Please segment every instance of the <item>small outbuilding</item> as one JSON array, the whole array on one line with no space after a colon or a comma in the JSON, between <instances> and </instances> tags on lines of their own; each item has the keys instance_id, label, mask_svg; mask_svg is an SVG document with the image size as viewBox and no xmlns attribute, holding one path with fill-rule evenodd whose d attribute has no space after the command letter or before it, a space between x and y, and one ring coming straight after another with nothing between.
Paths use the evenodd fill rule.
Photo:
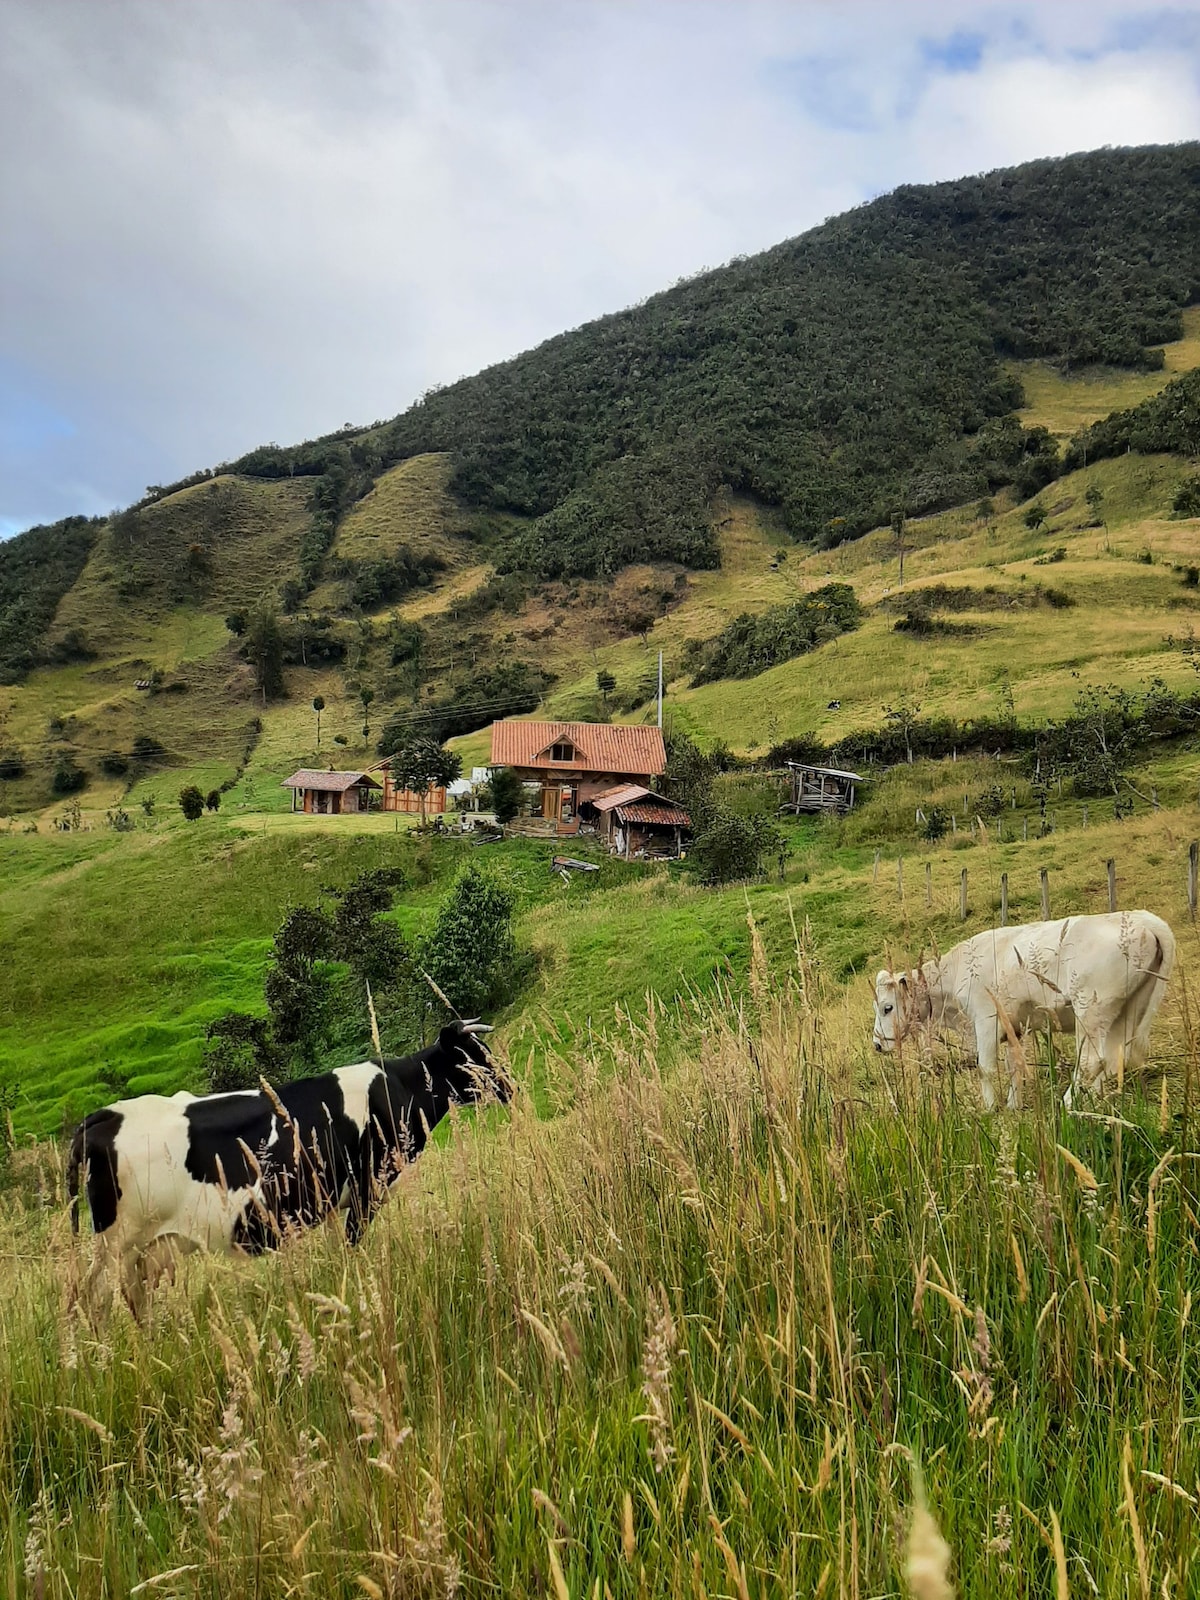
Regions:
<instances>
[{"instance_id":1,"label":"small outbuilding","mask_svg":"<svg viewBox=\"0 0 1200 1600\"><path fill-rule=\"evenodd\" d=\"M854 807L857 786L866 781L861 775L851 771L788 761L791 789L790 801L781 809L797 813L816 813L843 814Z\"/></svg>"},{"instance_id":2,"label":"small outbuilding","mask_svg":"<svg viewBox=\"0 0 1200 1600\"><path fill-rule=\"evenodd\" d=\"M641 785L625 784L584 800L580 806L581 821L595 826L597 833L610 850L628 859L634 856L675 860L680 856L685 835L691 831L691 820L687 811L672 801Z\"/></svg>"},{"instance_id":3,"label":"small outbuilding","mask_svg":"<svg viewBox=\"0 0 1200 1600\"><path fill-rule=\"evenodd\" d=\"M380 788L379 783L366 772L300 769L282 784L292 791L292 810L309 814L336 815L366 812L370 806L370 792Z\"/></svg>"}]
</instances>

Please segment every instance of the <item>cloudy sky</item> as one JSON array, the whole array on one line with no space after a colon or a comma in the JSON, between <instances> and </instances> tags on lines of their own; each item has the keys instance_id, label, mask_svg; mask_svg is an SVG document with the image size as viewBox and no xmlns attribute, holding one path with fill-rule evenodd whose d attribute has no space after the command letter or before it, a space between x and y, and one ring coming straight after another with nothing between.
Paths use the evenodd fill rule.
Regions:
<instances>
[{"instance_id":1,"label":"cloudy sky","mask_svg":"<svg viewBox=\"0 0 1200 1600\"><path fill-rule=\"evenodd\" d=\"M71 512L104 512L174 478L270 439L286 442L396 413L420 394L701 269L770 245L900 182L943 179L1057 152L1200 137L1200 6L1098 1L999 5L934 0L234 0L0 0L0 534Z\"/></svg>"}]
</instances>

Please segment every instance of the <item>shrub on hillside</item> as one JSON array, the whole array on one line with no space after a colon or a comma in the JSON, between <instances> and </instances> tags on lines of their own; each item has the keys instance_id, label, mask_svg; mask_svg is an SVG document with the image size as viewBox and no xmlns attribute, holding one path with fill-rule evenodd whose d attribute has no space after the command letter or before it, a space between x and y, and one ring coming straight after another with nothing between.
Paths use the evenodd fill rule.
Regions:
<instances>
[{"instance_id":1,"label":"shrub on hillside","mask_svg":"<svg viewBox=\"0 0 1200 1600\"><path fill-rule=\"evenodd\" d=\"M52 792L57 796L63 796L80 791L86 786L88 780L86 772L78 766L71 755L64 753L59 757L54 770L51 783Z\"/></svg>"},{"instance_id":2,"label":"shrub on hillside","mask_svg":"<svg viewBox=\"0 0 1200 1600\"><path fill-rule=\"evenodd\" d=\"M516 899L507 887L472 863L462 871L440 909L430 936L422 951L423 966L460 1016L482 1017L511 996L517 974L517 954L513 923Z\"/></svg>"},{"instance_id":3,"label":"shrub on hillside","mask_svg":"<svg viewBox=\"0 0 1200 1600\"><path fill-rule=\"evenodd\" d=\"M512 821L519 815L524 799L524 787L520 778L510 767L496 767L491 770L489 787L491 806L497 822L503 825Z\"/></svg>"},{"instance_id":4,"label":"shrub on hillside","mask_svg":"<svg viewBox=\"0 0 1200 1600\"><path fill-rule=\"evenodd\" d=\"M203 815L205 804L204 797L199 788L194 785L189 785L182 788L179 794L179 805L185 819L191 822L197 820Z\"/></svg>"},{"instance_id":5,"label":"shrub on hillside","mask_svg":"<svg viewBox=\"0 0 1200 1600\"><path fill-rule=\"evenodd\" d=\"M0 781L16 781L24 775L26 770L26 764L22 755L16 751L10 750L0 754Z\"/></svg>"},{"instance_id":6,"label":"shrub on hillside","mask_svg":"<svg viewBox=\"0 0 1200 1600\"><path fill-rule=\"evenodd\" d=\"M780 855L787 848L783 835L766 814L739 815L719 807L702 830L697 833L689 852L689 861L704 884L715 885L751 879L762 875L769 861Z\"/></svg>"},{"instance_id":7,"label":"shrub on hillside","mask_svg":"<svg viewBox=\"0 0 1200 1600\"><path fill-rule=\"evenodd\" d=\"M101 756L98 763L102 772L109 776L120 777L128 773L130 766L129 759L121 753L113 751Z\"/></svg>"},{"instance_id":8,"label":"shrub on hillside","mask_svg":"<svg viewBox=\"0 0 1200 1600\"><path fill-rule=\"evenodd\" d=\"M772 608L758 615L742 614L705 647L703 663L693 680L696 686L722 679L755 676L771 667L816 648L820 644L858 627L863 613L852 586L833 582L789 604Z\"/></svg>"}]
</instances>

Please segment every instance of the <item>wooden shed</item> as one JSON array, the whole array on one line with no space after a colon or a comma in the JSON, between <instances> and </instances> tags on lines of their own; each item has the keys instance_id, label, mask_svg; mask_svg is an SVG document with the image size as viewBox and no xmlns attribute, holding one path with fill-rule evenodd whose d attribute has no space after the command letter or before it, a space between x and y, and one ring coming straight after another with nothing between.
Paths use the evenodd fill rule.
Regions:
<instances>
[{"instance_id":1,"label":"wooden shed","mask_svg":"<svg viewBox=\"0 0 1200 1600\"><path fill-rule=\"evenodd\" d=\"M857 786L866 781L861 775L851 771L788 761L792 796L783 809L797 813L822 813L843 814L854 807Z\"/></svg>"},{"instance_id":2,"label":"wooden shed","mask_svg":"<svg viewBox=\"0 0 1200 1600\"><path fill-rule=\"evenodd\" d=\"M641 785L625 784L581 802L580 814L585 823L593 821L601 838L612 851L627 858L634 856L675 859L680 855L684 836L692 829L689 813L674 802Z\"/></svg>"},{"instance_id":3,"label":"wooden shed","mask_svg":"<svg viewBox=\"0 0 1200 1600\"><path fill-rule=\"evenodd\" d=\"M301 769L282 783L292 791L292 810L310 814L333 815L360 813L368 810L370 791L379 789L379 783L366 772Z\"/></svg>"}]
</instances>

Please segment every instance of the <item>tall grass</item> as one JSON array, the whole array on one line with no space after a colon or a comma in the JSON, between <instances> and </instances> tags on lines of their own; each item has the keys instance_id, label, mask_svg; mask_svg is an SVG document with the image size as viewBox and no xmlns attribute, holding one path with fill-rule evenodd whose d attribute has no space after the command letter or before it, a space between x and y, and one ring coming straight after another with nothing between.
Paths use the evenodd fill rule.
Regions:
<instances>
[{"instance_id":1,"label":"tall grass","mask_svg":"<svg viewBox=\"0 0 1200 1600\"><path fill-rule=\"evenodd\" d=\"M0 1221L0 1589L11 1595L330 1596L872 1596L912 1592L992 1596L1184 1594L1200 1495L1192 1308L1198 1280L1190 1075L1176 1116L1131 1092L1096 1115L1063 1120L1049 1082L1023 1117L980 1117L970 1088L911 1059L869 1065L800 938L789 970L773 975L753 927L748 998L692 1002L668 1032L654 1003L557 1068L557 1116L540 1122L527 1105L469 1124L413 1167L357 1252L331 1227L260 1263L193 1259L141 1328L116 1309L98 1334L70 1304L78 1265L49 1164L40 1168L46 1203L29 1196Z\"/></svg>"}]
</instances>

